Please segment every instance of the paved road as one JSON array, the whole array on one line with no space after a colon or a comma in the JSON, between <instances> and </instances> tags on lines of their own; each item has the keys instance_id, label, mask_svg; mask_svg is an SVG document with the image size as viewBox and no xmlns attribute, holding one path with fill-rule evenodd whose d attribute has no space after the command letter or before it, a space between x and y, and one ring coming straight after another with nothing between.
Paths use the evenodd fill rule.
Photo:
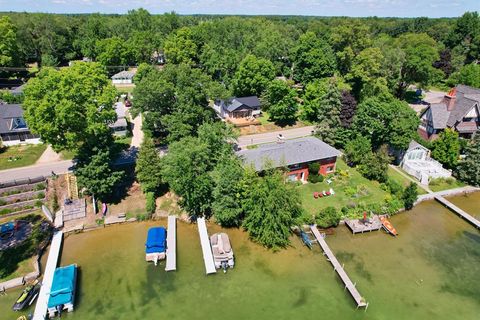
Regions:
<instances>
[{"instance_id":1,"label":"paved road","mask_svg":"<svg viewBox=\"0 0 480 320\"><path fill-rule=\"evenodd\" d=\"M241 149L249 145L263 144L277 141L277 136L281 133L285 139L290 139L308 136L310 136L315 127L316 126L309 126L305 127L298 128L265 133L241 136L238 139L238 144Z\"/></svg>"},{"instance_id":2,"label":"paved road","mask_svg":"<svg viewBox=\"0 0 480 320\"><path fill-rule=\"evenodd\" d=\"M10 181L13 180L18 179L33 178L41 176L50 176L53 170L56 174L60 174L68 172L69 168L73 166L72 160L65 160L63 161L55 162L51 163L39 164L18 168L3 170L0 171L0 182Z\"/></svg>"}]
</instances>

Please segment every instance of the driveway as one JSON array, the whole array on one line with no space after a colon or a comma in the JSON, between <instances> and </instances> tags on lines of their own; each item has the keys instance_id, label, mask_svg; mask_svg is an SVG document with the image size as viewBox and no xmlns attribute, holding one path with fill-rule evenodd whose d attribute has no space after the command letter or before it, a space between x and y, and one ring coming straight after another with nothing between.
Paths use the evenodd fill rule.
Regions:
<instances>
[{"instance_id":1,"label":"driveway","mask_svg":"<svg viewBox=\"0 0 480 320\"><path fill-rule=\"evenodd\" d=\"M48 146L44 152L41 156L36 162L35 164L45 164L54 162L58 162L62 160L60 154L55 152L52 148L51 145L48 145Z\"/></svg>"},{"instance_id":2,"label":"driveway","mask_svg":"<svg viewBox=\"0 0 480 320\"><path fill-rule=\"evenodd\" d=\"M312 132L315 128L315 126L309 126L305 127L277 131L259 134L248 135L244 136L240 136L238 139L238 145L240 148L244 148L250 145L269 143L277 141L278 134L282 134L285 139L290 139L308 136L312 135Z\"/></svg>"},{"instance_id":3,"label":"driveway","mask_svg":"<svg viewBox=\"0 0 480 320\"><path fill-rule=\"evenodd\" d=\"M137 117L132 120L131 121L133 127L132 132L132 134L131 147L135 147L138 149L143 141L144 137L144 134L142 130L142 116L140 113ZM130 118L132 118L131 115Z\"/></svg>"}]
</instances>

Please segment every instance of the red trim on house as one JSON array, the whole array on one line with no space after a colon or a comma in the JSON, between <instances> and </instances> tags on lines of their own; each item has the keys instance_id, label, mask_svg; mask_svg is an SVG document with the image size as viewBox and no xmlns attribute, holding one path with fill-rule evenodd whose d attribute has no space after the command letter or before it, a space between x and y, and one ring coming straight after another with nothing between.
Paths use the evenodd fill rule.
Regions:
<instances>
[{"instance_id":1,"label":"red trim on house","mask_svg":"<svg viewBox=\"0 0 480 320\"><path fill-rule=\"evenodd\" d=\"M326 176L328 174L334 173L336 169L336 157L331 157L333 158L322 159L317 162L320 164L319 174ZM307 181L308 179L309 173L308 168L308 164L305 163L294 169L289 171L286 175L287 176L296 175L296 180L299 181ZM303 180L302 177L302 173L303 175Z\"/></svg>"}]
</instances>

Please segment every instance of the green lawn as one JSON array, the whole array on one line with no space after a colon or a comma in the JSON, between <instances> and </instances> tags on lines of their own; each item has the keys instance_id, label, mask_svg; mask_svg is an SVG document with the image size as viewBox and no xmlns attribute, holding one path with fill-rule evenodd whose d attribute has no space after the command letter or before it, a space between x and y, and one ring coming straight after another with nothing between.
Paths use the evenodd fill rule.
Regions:
<instances>
[{"instance_id":1,"label":"green lawn","mask_svg":"<svg viewBox=\"0 0 480 320\"><path fill-rule=\"evenodd\" d=\"M45 150L47 146L46 144L39 144L35 145L25 145L6 147L0 153L0 170L8 169L25 166L32 165L36 162Z\"/></svg>"},{"instance_id":2,"label":"green lawn","mask_svg":"<svg viewBox=\"0 0 480 320\"><path fill-rule=\"evenodd\" d=\"M430 182L429 187L432 191L436 192L455 188L464 187L465 185L464 183L460 181L453 178L449 178L445 179L439 178L441 179L436 179Z\"/></svg>"},{"instance_id":3,"label":"green lawn","mask_svg":"<svg viewBox=\"0 0 480 320\"><path fill-rule=\"evenodd\" d=\"M304 209L310 214L316 214L321 209L330 206L340 209L345 206L362 203L364 204L375 203L383 203L388 193L380 188L380 184L375 181L371 181L365 178L354 168L348 167L343 160L337 160L337 173L333 179L333 182L329 185L326 181L314 184L309 183L296 187L299 191ZM332 187L336 195L315 199L313 196L313 192L328 191Z\"/></svg>"},{"instance_id":4,"label":"green lawn","mask_svg":"<svg viewBox=\"0 0 480 320\"><path fill-rule=\"evenodd\" d=\"M411 182L412 181L406 178L395 170L390 167L388 169L388 174L389 178L390 178L404 187L408 186ZM417 186L418 194L426 194L427 192L422 188Z\"/></svg>"}]
</instances>

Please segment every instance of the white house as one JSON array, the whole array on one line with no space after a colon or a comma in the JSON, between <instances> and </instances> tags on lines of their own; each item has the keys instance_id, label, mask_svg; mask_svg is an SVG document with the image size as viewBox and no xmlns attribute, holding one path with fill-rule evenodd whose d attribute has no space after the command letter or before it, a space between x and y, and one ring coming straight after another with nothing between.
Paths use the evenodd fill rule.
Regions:
<instances>
[{"instance_id":1,"label":"white house","mask_svg":"<svg viewBox=\"0 0 480 320\"><path fill-rule=\"evenodd\" d=\"M113 85L114 84L133 84L133 79L135 75L135 72L131 71L122 71L116 74L111 77Z\"/></svg>"},{"instance_id":2,"label":"white house","mask_svg":"<svg viewBox=\"0 0 480 320\"><path fill-rule=\"evenodd\" d=\"M213 108L222 119L233 118L253 118L258 117L261 113L261 103L257 96L250 96L248 97L234 97L228 100L219 100L215 101Z\"/></svg>"},{"instance_id":3,"label":"white house","mask_svg":"<svg viewBox=\"0 0 480 320\"><path fill-rule=\"evenodd\" d=\"M31 133L23 117L23 110L20 104L0 104L0 135L3 145L8 146L16 145L21 144L36 144L41 143L39 136Z\"/></svg>"},{"instance_id":4,"label":"white house","mask_svg":"<svg viewBox=\"0 0 480 320\"><path fill-rule=\"evenodd\" d=\"M412 140L402 160L401 167L409 174L415 177L423 184L428 185L429 180L437 178L447 178L452 176L451 171L444 169L441 163L431 158L430 157L430 150Z\"/></svg>"}]
</instances>

